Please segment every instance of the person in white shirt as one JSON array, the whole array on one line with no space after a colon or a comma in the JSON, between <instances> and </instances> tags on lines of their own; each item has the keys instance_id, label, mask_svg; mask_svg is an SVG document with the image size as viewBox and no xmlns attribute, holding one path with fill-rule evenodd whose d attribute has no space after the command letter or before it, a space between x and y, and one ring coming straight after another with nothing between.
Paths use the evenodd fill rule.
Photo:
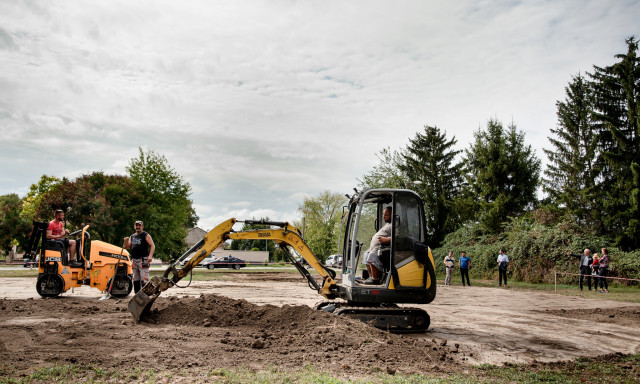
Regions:
<instances>
[{"instance_id":1,"label":"person in white shirt","mask_svg":"<svg viewBox=\"0 0 640 384\"><path fill-rule=\"evenodd\" d=\"M454 267L455 260L453 256L453 252L450 251L448 255L444 257L444 263L446 271L445 284L446 285L451 285L451 278Z\"/></svg>"},{"instance_id":2,"label":"person in white shirt","mask_svg":"<svg viewBox=\"0 0 640 384\"><path fill-rule=\"evenodd\" d=\"M380 278L380 272L383 268L383 265L380 259L379 251L383 245L390 245L391 241L391 230L392 232L391 222L392 212L391 207L386 207L383 213L383 216L385 223L373 237L369 249L365 252L364 259L364 263L366 266L369 273L369 278L362 282L362 284L371 284L376 285L381 283Z\"/></svg>"},{"instance_id":3,"label":"person in white shirt","mask_svg":"<svg viewBox=\"0 0 640 384\"><path fill-rule=\"evenodd\" d=\"M509 259L502 249L500 249L499 254L497 258L499 273L499 286L502 286L502 281L504 278L504 285L507 286L507 267L509 263Z\"/></svg>"}]
</instances>

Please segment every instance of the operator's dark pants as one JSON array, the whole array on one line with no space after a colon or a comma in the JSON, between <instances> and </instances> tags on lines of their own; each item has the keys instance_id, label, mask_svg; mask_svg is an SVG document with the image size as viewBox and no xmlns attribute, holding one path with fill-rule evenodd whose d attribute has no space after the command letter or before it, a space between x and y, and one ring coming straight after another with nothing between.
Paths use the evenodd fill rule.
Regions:
<instances>
[{"instance_id":1,"label":"operator's dark pants","mask_svg":"<svg viewBox=\"0 0 640 384\"><path fill-rule=\"evenodd\" d=\"M499 285L502 286L502 281L504 278L504 284L506 287L507 283L507 269L506 267L504 268L499 268Z\"/></svg>"},{"instance_id":2,"label":"operator's dark pants","mask_svg":"<svg viewBox=\"0 0 640 384\"><path fill-rule=\"evenodd\" d=\"M580 271L579 284L580 290L583 290L583 280L586 278L589 291L590 289L591 291L591 270L589 266L582 266L580 267Z\"/></svg>"},{"instance_id":3,"label":"operator's dark pants","mask_svg":"<svg viewBox=\"0 0 640 384\"><path fill-rule=\"evenodd\" d=\"M461 275L462 279L462 283L464 287L465 285L465 275L466 277L467 285L471 286L469 278L468 268L460 268Z\"/></svg>"}]
</instances>

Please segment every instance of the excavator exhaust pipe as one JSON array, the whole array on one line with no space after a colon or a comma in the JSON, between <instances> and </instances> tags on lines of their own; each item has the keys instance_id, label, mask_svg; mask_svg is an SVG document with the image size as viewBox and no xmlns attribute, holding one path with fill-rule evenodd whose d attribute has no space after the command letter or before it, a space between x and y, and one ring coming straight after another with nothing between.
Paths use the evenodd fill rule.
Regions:
<instances>
[{"instance_id":1,"label":"excavator exhaust pipe","mask_svg":"<svg viewBox=\"0 0 640 384\"><path fill-rule=\"evenodd\" d=\"M169 288L175 284L170 280L165 277L155 276L128 302L128 310L133 316L137 323L144 317L148 315L155 300L160 296L161 292Z\"/></svg>"}]
</instances>

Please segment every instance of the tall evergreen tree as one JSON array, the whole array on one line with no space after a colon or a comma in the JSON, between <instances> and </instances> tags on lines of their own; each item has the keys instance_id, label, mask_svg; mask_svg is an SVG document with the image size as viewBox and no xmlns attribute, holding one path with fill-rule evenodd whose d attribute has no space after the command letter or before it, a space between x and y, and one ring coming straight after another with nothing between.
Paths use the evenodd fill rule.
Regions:
<instances>
[{"instance_id":1,"label":"tall evergreen tree","mask_svg":"<svg viewBox=\"0 0 640 384\"><path fill-rule=\"evenodd\" d=\"M458 195L462 181L462 163L455 162L455 158L461 151L453 149L457 141L455 137L447 140L445 132L434 126L425 126L423 133L418 132L401 155L405 161L398 166L408 180L422 182L414 188L424 200L427 226L430 235L429 244L433 247L439 247L446 234L455 230L459 223L459 217L454 207L454 203Z\"/></svg>"},{"instance_id":2,"label":"tall evergreen tree","mask_svg":"<svg viewBox=\"0 0 640 384\"><path fill-rule=\"evenodd\" d=\"M465 168L468 187L466 191L467 203L471 205L476 220L481 221L487 230L494 233L500 231L504 222L510 217L521 214L526 210L532 208L536 202L536 190L538 186L540 170L540 160L536 158L530 145L526 146L524 142L524 133L518 131L513 123L505 130L501 122L493 119L488 121L486 131L480 130L474 133L475 140L470 149L465 150Z\"/></svg>"},{"instance_id":3,"label":"tall evergreen tree","mask_svg":"<svg viewBox=\"0 0 640 384\"><path fill-rule=\"evenodd\" d=\"M614 56L620 61L610 66L604 67L594 66L594 72L590 75L595 98L594 119L598 122L599 138L602 154L600 160L603 170L603 179L602 186L605 192L603 217L607 232L616 236L617 245L627 249L640 247L640 60L637 55L638 51L638 43L633 36L626 39L627 53Z\"/></svg>"},{"instance_id":4,"label":"tall evergreen tree","mask_svg":"<svg viewBox=\"0 0 640 384\"><path fill-rule=\"evenodd\" d=\"M597 206L597 177L598 173L596 163L598 145L597 136L592 123L591 115L593 100L589 85L582 75L573 76L571 83L565 88L566 96L565 100L556 102L557 109L558 125L556 129L550 129L554 136L548 137L553 149L543 149L550 162L544 173L547 177L543 185L543 189L549 196L552 203L565 209L567 214L576 219L581 224L600 231L600 211Z\"/></svg>"}]
</instances>

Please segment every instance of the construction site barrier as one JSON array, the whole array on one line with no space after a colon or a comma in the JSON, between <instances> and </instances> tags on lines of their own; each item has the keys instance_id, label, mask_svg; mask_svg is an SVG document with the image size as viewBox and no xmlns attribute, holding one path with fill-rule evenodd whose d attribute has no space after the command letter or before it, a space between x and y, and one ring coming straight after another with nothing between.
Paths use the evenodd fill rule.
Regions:
<instances>
[{"instance_id":1,"label":"construction site barrier","mask_svg":"<svg viewBox=\"0 0 640 384\"><path fill-rule=\"evenodd\" d=\"M609 279L616 280L633 281L640 282L640 279L622 278L619 277L603 276L588 274L578 274L566 272L560 272L554 271L554 293L557 293L557 278L558 274L573 276L578 276L591 277L599 279Z\"/></svg>"}]
</instances>

